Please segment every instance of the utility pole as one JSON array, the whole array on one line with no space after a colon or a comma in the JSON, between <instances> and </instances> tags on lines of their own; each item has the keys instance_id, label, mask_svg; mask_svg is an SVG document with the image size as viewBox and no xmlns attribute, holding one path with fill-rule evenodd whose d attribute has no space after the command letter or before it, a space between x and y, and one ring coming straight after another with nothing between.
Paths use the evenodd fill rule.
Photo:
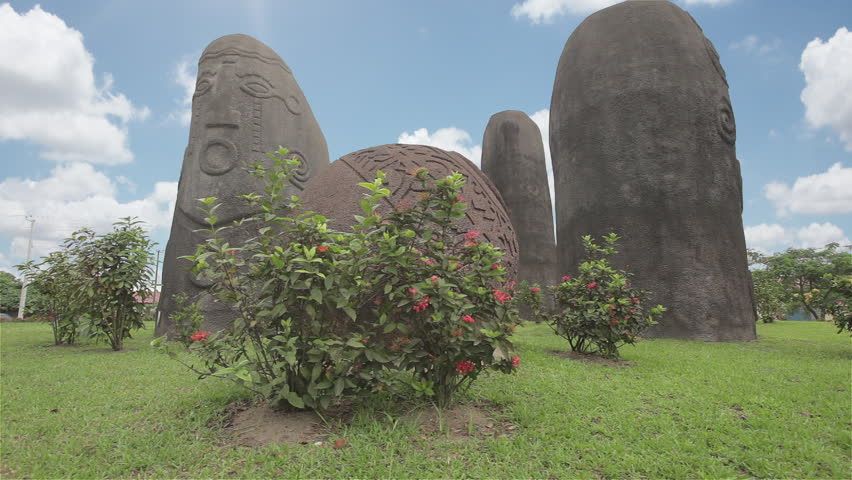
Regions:
<instances>
[{"instance_id":1,"label":"utility pole","mask_svg":"<svg viewBox=\"0 0 852 480\"><path fill-rule=\"evenodd\" d=\"M155 324L155 328L159 326L160 313L159 308L159 291L157 287L158 285L159 270L160 256L161 250L158 248L155 265L154 287L153 291L152 296L156 296L158 301L155 310L154 320Z\"/></svg>"},{"instance_id":2,"label":"utility pole","mask_svg":"<svg viewBox=\"0 0 852 480\"><path fill-rule=\"evenodd\" d=\"M161 250L159 249L158 248L155 265L154 287L154 289L155 293L157 290L158 282L159 270L160 256Z\"/></svg>"},{"instance_id":3,"label":"utility pole","mask_svg":"<svg viewBox=\"0 0 852 480\"><path fill-rule=\"evenodd\" d=\"M22 280L22 285L19 302L18 319L24 319L24 312L26 304L28 282L26 276ZM27 249L26 262L30 261L33 237L33 232L35 220L32 216L26 216L26 221L30 222L29 231L29 236Z\"/></svg>"}]
</instances>

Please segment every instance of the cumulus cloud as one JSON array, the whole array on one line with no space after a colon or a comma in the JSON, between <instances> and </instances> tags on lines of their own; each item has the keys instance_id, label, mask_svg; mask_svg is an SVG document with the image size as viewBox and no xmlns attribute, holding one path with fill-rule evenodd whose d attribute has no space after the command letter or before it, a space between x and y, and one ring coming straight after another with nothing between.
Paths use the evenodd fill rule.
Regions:
<instances>
[{"instance_id":1,"label":"cumulus cloud","mask_svg":"<svg viewBox=\"0 0 852 480\"><path fill-rule=\"evenodd\" d=\"M416 144L432 146L450 151L454 151L466 157L478 166L480 166L481 155L482 151L481 145L474 144L471 135L464 130L454 127L440 128L431 133L425 128L418 129L411 133L406 131L399 135L397 142L404 144Z\"/></svg>"},{"instance_id":2,"label":"cumulus cloud","mask_svg":"<svg viewBox=\"0 0 852 480\"><path fill-rule=\"evenodd\" d=\"M777 38L770 40L764 40L754 34L750 34L740 40L730 44L730 48L729 49L759 56L764 56L778 49L781 44L781 40Z\"/></svg>"},{"instance_id":3,"label":"cumulus cloud","mask_svg":"<svg viewBox=\"0 0 852 480\"><path fill-rule=\"evenodd\" d=\"M838 29L834 35L826 41L816 38L807 44L802 54L799 67L805 77L805 86L800 97L805 107L805 117L808 124L814 128L830 127L836 132L848 151L852 151L852 32L843 27Z\"/></svg>"},{"instance_id":4,"label":"cumulus cloud","mask_svg":"<svg viewBox=\"0 0 852 480\"><path fill-rule=\"evenodd\" d=\"M752 226L746 226L744 230L746 242L748 247L764 253L771 253L785 250L790 247L811 248L821 248L830 243L836 242L842 245L849 245L850 241L841 228L829 222L823 223L813 223L797 229L790 229L778 224L768 224L764 223Z\"/></svg>"},{"instance_id":5,"label":"cumulus cloud","mask_svg":"<svg viewBox=\"0 0 852 480\"><path fill-rule=\"evenodd\" d=\"M545 155L548 186L549 186L551 202L555 204L555 192L553 169L549 145L549 109L542 109L531 114L530 117L539 128L541 132L543 146ZM555 216L555 205L554 206L553 211Z\"/></svg>"},{"instance_id":6,"label":"cumulus cloud","mask_svg":"<svg viewBox=\"0 0 852 480\"><path fill-rule=\"evenodd\" d=\"M516 19L526 17L532 24L551 23L554 18L565 15L586 15L621 2L623 0L525 0L512 6L511 13ZM700 5L719 6L730 3L734 0L683 0L680 2L688 6L696 6Z\"/></svg>"},{"instance_id":7,"label":"cumulus cloud","mask_svg":"<svg viewBox=\"0 0 852 480\"><path fill-rule=\"evenodd\" d=\"M797 178L791 186L782 182L770 182L764 188L764 196L775 205L776 211L780 216L785 216L791 213L802 214L837 214L852 213L852 167L844 167L839 163L835 163L825 172Z\"/></svg>"},{"instance_id":8,"label":"cumulus cloud","mask_svg":"<svg viewBox=\"0 0 852 480\"><path fill-rule=\"evenodd\" d=\"M799 246L807 248L820 248L830 243L838 243L841 245L849 245L850 241L841 228L829 222L823 223L812 223L805 227L800 228L796 233Z\"/></svg>"},{"instance_id":9,"label":"cumulus cloud","mask_svg":"<svg viewBox=\"0 0 852 480\"><path fill-rule=\"evenodd\" d=\"M145 107L138 108L125 95L115 92L111 75L105 74L98 82L93 72L94 58L84 45L82 33L69 26L60 18L36 6L27 12L19 14L8 3L0 5L0 73L0 140L20 140L33 142L41 147L43 157L59 161L84 161L103 164L118 164L132 161L133 156L128 147L127 123L134 120L144 120L151 112Z\"/></svg>"},{"instance_id":10,"label":"cumulus cloud","mask_svg":"<svg viewBox=\"0 0 852 480\"><path fill-rule=\"evenodd\" d=\"M175 65L173 81L182 88L183 94L179 102L179 108L169 116L170 118L178 120L183 126L189 126L191 118L191 109L193 96L196 85L196 68L189 60L182 60Z\"/></svg>"},{"instance_id":11,"label":"cumulus cloud","mask_svg":"<svg viewBox=\"0 0 852 480\"><path fill-rule=\"evenodd\" d=\"M417 129L413 133L405 132L399 135L397 142L407 144L419 144L432 146L460 153L469 159L478 166L480 166L482 149L480 144L474 144L470 133L455 127L441 128L430 134L426 128ZM546 169L551 201L555 201L554 178L549 146L549 109L542 109L529 115L539 128L541 132L546 161Z\"/></svg>"},{"instance_id":12,"label":"cumulus cloud","mask_svg":"<svg viewBox=\"0 0 852 480\"><path fill-rule=\"evenodd\" d=\"M556 17L568 14L579 15L584 14L588 14L620 2L622 0L526 0L513 6L510 13L516 18L527 17L533 24L546 23L550 22Z\"/></svg>"},{"instance_id":13,"label":"cumulus cloud","mask_svg":"<svg viewBox=\"0 0 852 480\"><path fill-rule=\"evenodd\" d=\"M88 163L75 163L55 167L47 177L39 179L21 178L7 178L0 182L0 209L5 215L0 216L0 235L11 238L11 245L8 256L20 262L25 258L29 224L25 217L30 214L36 221L33 232L33 258L42 256L58 248L62 240L76 229L85 226L100 232L108 231L114 222L122 217L133 216L143 220L148 231L170 227L177 189L177 182L157 182L152 192L141 199L124 202L117 200L118 182L114 181Z\"/></svg>"}]
</instances>

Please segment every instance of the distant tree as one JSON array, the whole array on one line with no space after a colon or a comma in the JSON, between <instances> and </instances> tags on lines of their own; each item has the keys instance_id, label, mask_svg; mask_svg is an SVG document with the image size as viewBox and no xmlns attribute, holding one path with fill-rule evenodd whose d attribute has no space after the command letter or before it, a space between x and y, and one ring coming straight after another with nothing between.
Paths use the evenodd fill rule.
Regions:
<instances>
[{"instance_id":1,"label":"distant tree","mask_svg":"<svg viewBox=\"0 0 852 480\"><path fill-rule=\"evenodd\" d=\"M0 312L7 312L9 313L16 312L18 308L21 284L12 274L4 271L0 271Z\"/></svg>"},{"instance_id":2,"label":"distant tree","mask_svg":"<svg viewBox=\"0 0 852 480\"><path fill-rule=\"evenodd\" d=\"M801 306L815 319L822 320L830 313L837 301L850 301L838 287L837 279L852 275L852 254L840 251L838 243L832 243L821 249L806 248L802 249L789 249L784 252L765 257L763 261L767 269L785 288L785 300L792 301Z\"/></svg>"},{"instance_id":3,"label":"distant tree","mask_svg":"<svg viewBox=\"0 0 852 480\"><path fill-rule=\"evenodd\" d=\"M51 253L37 263L31 262L18 266L26 277L30 288L39 292L33 303L36 307L39 314L45 315L50 321L56 345L75 343L80 329L80 318L84 311L83 306L79 300L80 273L75 262L72 250L67 243L62 250Z\"/></svg>"}]
</instances>

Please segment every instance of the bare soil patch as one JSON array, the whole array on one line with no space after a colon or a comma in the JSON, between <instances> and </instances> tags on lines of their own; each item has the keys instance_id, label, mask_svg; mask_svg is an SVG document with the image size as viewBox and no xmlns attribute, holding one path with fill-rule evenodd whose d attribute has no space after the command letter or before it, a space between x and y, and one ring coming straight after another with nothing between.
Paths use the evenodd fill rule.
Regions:
<instances>
[{"instance_id":1,"label":"bare soil patch","mask_svg":"<svg viewBox=\"0 0 852 480\"><path fill-rule=\"evenodd\" d=\"M229 434L230 442L237 445L257 447L272 444L314 444L325 441L332 432L330 428L319 415L310 411L282 411L273 409L265 403L254 404L236 403L228 407L228 419L225 425L226 430ZM348 420L349 412L343 408L326 414L326 420Z\"/></svg>"},{"instance_id":2,"label":"bare soil patch","mask_svg":"<svg viewBox=\"0 0 852 480\"><path fill-rule=\"evenodd\" d=\"M498 408L494 404L481 403L456 405L450 408L441 410L433 407L427 407L413 411L404 416L404 420L417 423L420 433L426 436L444 435L448 437L458 439L474 437L494 437L510 435L516 430L517 426L500 417Z\"/></svg>"},{"instance_id":3,"label":"bare soil patch","mask_svg":"<svg viewBox=\"0 0 852 480\"><path fill-rule=\"evenodd\" d=\"M548 352L555 356L572 360L609 366L618 367L628 367L633 366L633 363L629 361L618 359L611 359L592 354L585 354L572 351L561 351L553 350Z\"/></svg>"}]
</instances>

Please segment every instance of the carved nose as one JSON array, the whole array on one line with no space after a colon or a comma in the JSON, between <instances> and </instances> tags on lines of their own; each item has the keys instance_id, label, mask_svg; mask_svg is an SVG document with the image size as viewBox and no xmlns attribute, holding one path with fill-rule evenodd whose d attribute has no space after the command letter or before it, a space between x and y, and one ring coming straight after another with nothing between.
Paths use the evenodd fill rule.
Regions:
<instances>
[{"instance_id":1,"label":"carved nose","mask_svg":"<svg viewBox=\"0 0 852 480\"><path fill-rule=\"evenodd\" d=\"M217 127L224 128L238 128L241 115L239 111L231 109L224 109L226 108L219 109L214 107L210 109L211 111L210 118L206 124L207 128L213 128Z\"/></svg>"}]
</instances>

